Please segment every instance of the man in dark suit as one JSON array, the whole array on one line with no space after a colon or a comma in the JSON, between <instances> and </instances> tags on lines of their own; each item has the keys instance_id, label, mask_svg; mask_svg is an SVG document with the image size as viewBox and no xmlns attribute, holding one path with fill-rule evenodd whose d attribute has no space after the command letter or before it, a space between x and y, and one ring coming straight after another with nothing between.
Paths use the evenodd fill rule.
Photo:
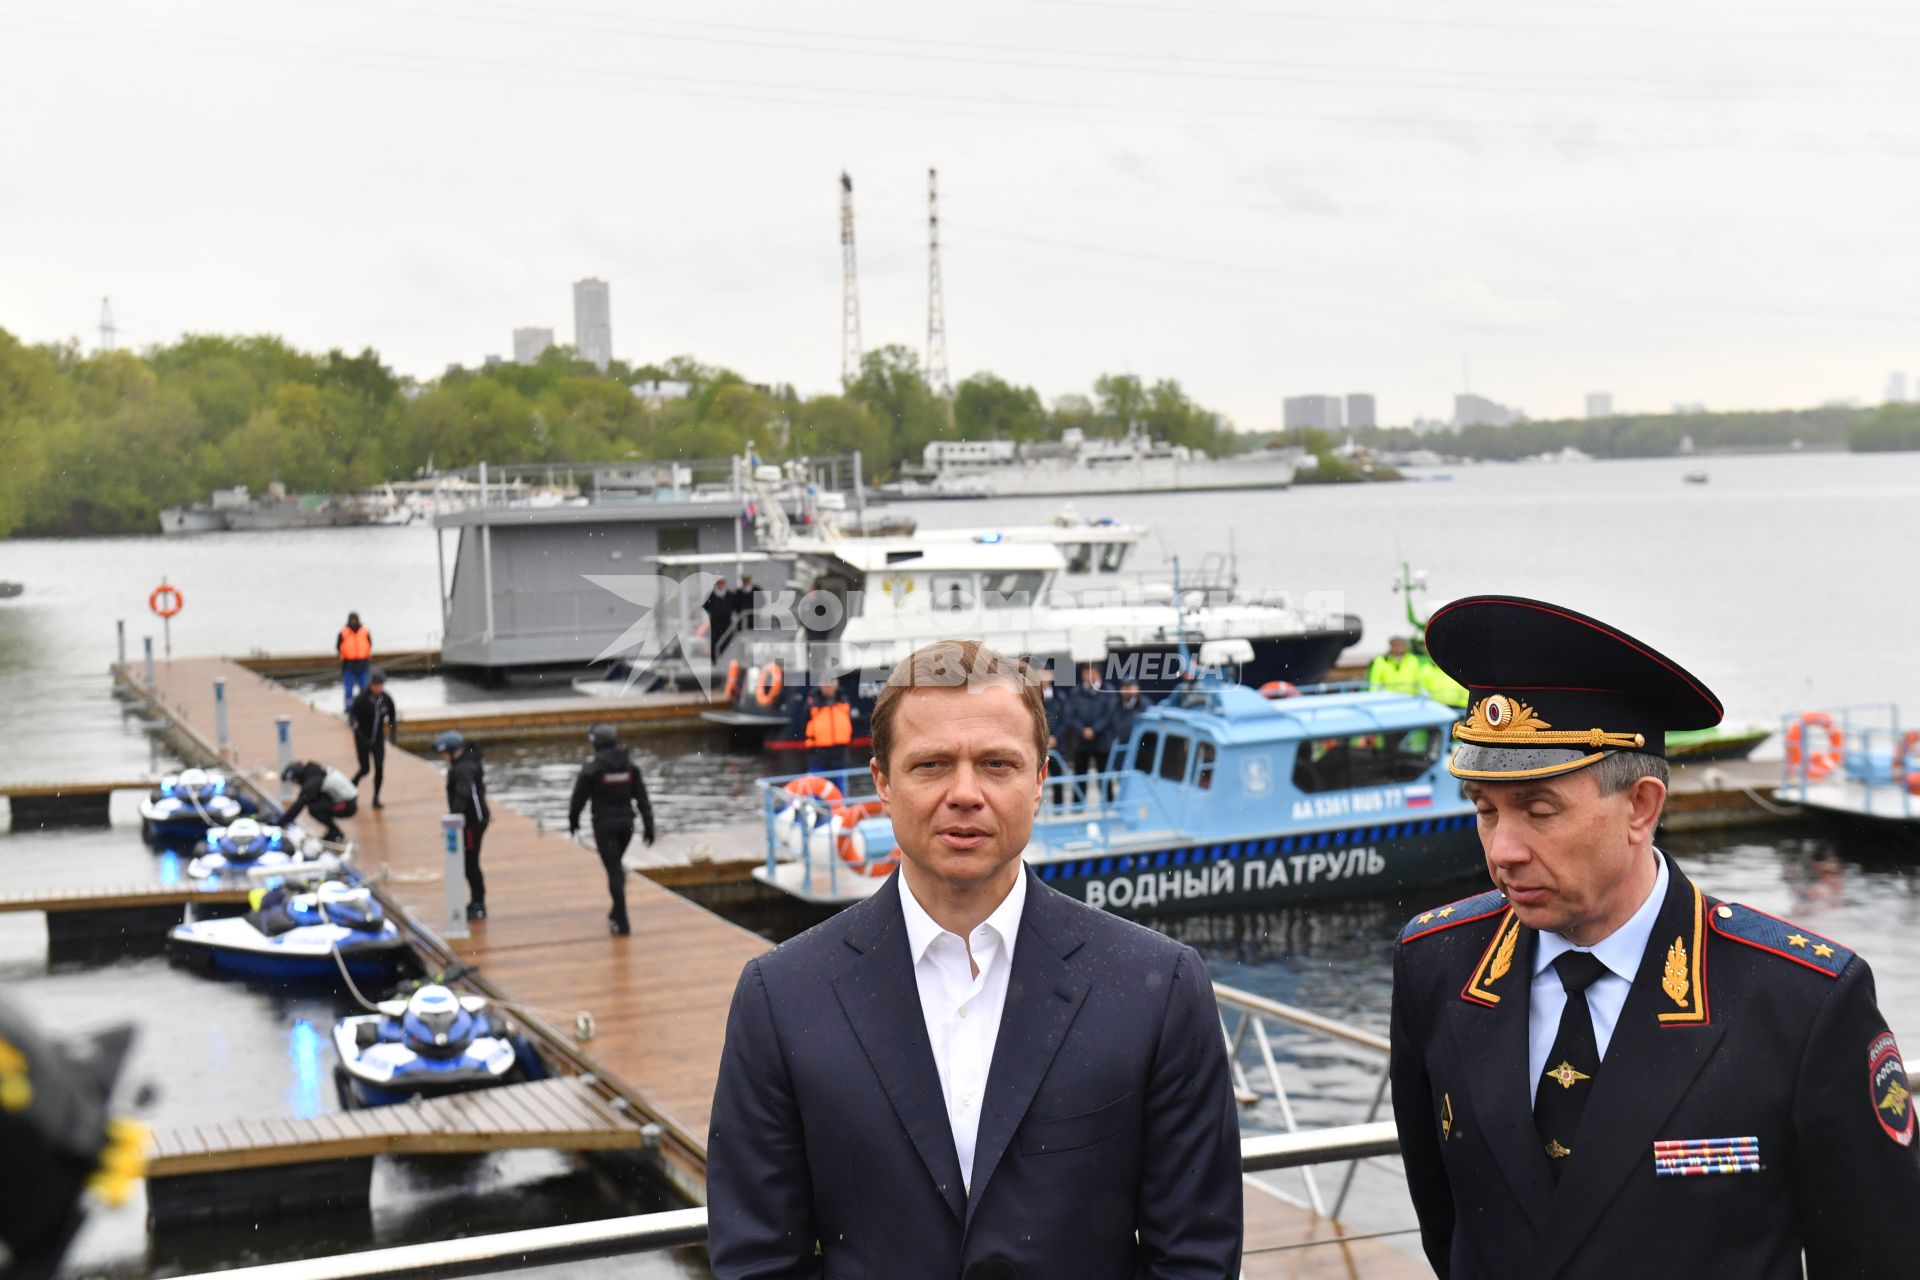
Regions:
<instances>
[{"instance_id":1,"label":"man in dark suit","mask_svg":"<svg viewBox=\"0 0 1920 1280\"><path fill-rule=\"evenodd\" d=\"M746 965L734 998L712 1114L708 1175L711 1261L717 1280L860 1276L878 1280L1230 1280L1238 1274L1242 1216L1238 1130L1220 1026L1208 974L1191 948L1068 899L1027 872L1021 858L1044 785L1046 730L1039 695L1024 666L969 640L926 646L894 670L872 712L873 774L903 852L902 869L867 900Z\"/></svg>"},{"instance_id":2,"label":"man in dark suit","mask_svg":"<svg viewBox=\"0 0 1920 1280\"><path fill-rule=\"evenodd\" d=\"M1666 793L1665 731L1717 724L1721 705L1700 681L1633 637L1562 607L1509 597L1460 600L1434 614L1426 635L1434 661L1472 692L1450 767L1475 805L1493 891L1418 915L1402 930L1395 958L1392 1067L1394 1111L1428 1260L1447 1280L1625 1280L1645 1276L1724 1276L1752 1280L1800 1280L1861 1279L1915 1274L1909 1219L1920 1202L1920 1173L1908 1079L1865 960L1814 932L1706 894L1652 844Z\"/></svg>"}]
</instances>

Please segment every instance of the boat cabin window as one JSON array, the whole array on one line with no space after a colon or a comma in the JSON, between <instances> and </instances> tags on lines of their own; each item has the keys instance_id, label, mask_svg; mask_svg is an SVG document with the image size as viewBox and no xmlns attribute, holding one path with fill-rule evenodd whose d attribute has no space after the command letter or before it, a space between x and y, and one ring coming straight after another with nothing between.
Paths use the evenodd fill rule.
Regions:
<instances>
[{"instance_id":1,"label":"boat cabin window","mask_svg":"<svg viewBox=\"0 0 1920 1280\"><path fill-rule=\"evenodd\" d=\"M1140 736L1133 763L1134 770L1151 775L1154 765L1159 736L1155 730L1144 731Z\"/></svg>"},{"instance_id":2,"label":"boat cabin window","mask_svg":"<svg viewBox=\"0 0 1920 1280\"><path fill-rule=\"evenodd\" d=\"M1424 775L1439 756L1443 736L1434 729L1414 729L1344 737L1303 740L1298 747L1293 774L1294 785L1303 792L1323 792L1410 782Z\"/></svg>"},{"instance_id":3,"label":"boat cabin window","mask_svg":"<svg viewBox=\"0 0 1920 1280\"><path fill-rule=\"evenodd\" d=\"M1100 565L1102 572L1111 573L1120 569L1130 549L1130 544L1119 542L1112 542L1104 545L1101 552Z\"/></svg>"},{"instance_id":4,"label":"boat cabin window","mask_svg":"<svg viewBox=\"0 0 1920 1280\"><path fill-rule=\"evenodd\" d=\"M1071 544L1063 547L1066 557L1066 572L1070 574L1084 574L1089 572L1093 563L1093 549L1092 544Z\"/></svg>"},{"instance_id":5,"label":"boat cabin window","mask_svg":"<svg viewBox=\"0 0 1920 1280\"><path fill-rule=\"evenodd\" d=\"M1212 742L1203 740L1197 744L1196 753L1197 764L1195 775L1195 786L1202 790L1211 789L1213 779L1216 754L1216 748Z\"/></svg>"},{"instance_id":6,"label":"boat cabin window","mask_svg":"<svg viewBox=\"0 0 1920 1280\"><path fill-rule=\"evenodd\" d=\"M1159 764L1159 776L1163 779L1179 782L1184 780L1188 758L1189 739L1180 734L1168 734L1166 738Z\"/></svg>"},{"instance_id":7,"label":"boat cabin window","mask_svg":"<svg viewBox=\"0 0 1920 1280\"><path fill-rule=\"evenodd\" d=\"M937 612L963 612L972 608L975 602L975 585L972 575L948 575L931 576L932 604Z\"/></svg>"},{"instance_id":8,"label":"boat cabin window","mask_svg":"<svg viewBox=\"0 0 1920 1280\"><path fill-rule=\"evenodd\" d=\"M1036 571L1002 570L985 572L981 577L982 600L987 607L1028 606L1037 601L1045 580L1045 574Z\"/></svg>"}]
</instances>

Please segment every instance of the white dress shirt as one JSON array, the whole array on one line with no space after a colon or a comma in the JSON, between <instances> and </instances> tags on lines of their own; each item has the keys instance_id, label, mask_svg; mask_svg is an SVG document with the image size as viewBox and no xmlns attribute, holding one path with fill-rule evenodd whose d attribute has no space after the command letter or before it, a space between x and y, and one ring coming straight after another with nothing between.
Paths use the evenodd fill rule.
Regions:
<instances>
[{"instance_id":1,"label":"white dress shirt","mask_svg":"<svg viewBox=\"0 0 1920 1280\"><path fill-rule=\"evenodd\" d=\"M938 925L915 898L904 875L900 877L900 896L923 1016L937 1069L963 1181L970 1191L980 1112L1003 1012L1016 939L1026 895L1024 870L1002 903L966 940Z\"/></svg>"},{"instance_id":2,"label":"white dress shirt","mask_svg":"<svg viewBox=\"0 0 1920 1280\"><path fill-rule=\"evenodd\" d=\"M1566 993L1552 962L1563 953L1576 950L1591 952L1609 971L1594 981L1585 993L1597 1048L1603 1061L1668 888L1669 870L1664 856L1655 850L1659 873L1647 898L1623 926L1592 947L1577 947L1560 935L1543 931L1538 935L1530 995L1529 1043L1530 1097L1535 1096L1566 1005Z\"/></svg>"}]
</instances>

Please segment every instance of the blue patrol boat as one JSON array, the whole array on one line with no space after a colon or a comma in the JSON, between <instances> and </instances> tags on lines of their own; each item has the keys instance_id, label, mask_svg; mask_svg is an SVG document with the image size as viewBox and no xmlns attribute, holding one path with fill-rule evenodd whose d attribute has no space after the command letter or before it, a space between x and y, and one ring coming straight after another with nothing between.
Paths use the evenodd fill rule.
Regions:
<instances>
[{"instance_id":1,"label":"blue patrol boat","mask_svg":"<svg viewBox=\"0 0 1920 1280\"><path fill-rule=\"evenodd\" d=\"M1025 858L1044 882L1091 905L1132 914L1274 905L1433 886L1473 876L1484 866L1472 810L1444 763L1455 710L1422 696L1353 689L1272 700L1243 685L1205 680L1142 712L1107 773L1068 776L1057 756ZM899 852L865 769L760 779L768 854L755 879L808 902L833 906L866 897L898 864Z\"/></svg>"}]
</instances>

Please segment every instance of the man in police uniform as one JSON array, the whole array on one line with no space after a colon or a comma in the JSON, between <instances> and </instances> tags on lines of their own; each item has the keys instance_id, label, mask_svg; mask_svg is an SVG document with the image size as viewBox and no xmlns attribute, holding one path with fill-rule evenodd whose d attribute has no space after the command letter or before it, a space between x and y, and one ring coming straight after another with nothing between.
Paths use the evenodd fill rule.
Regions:
<instances>
[{"instance_id":1,"label":"man in police uniform","mask_svg":"<svg viewBox=\"0 0 1920 1280\"><path fill-rule=\"evenodd\" d=\"M623 937L631 933L626 904L624 855L632 840L636 810L642 822L644 845L651 847L655 839L655 820L640 769L619 742L617 731L610 723L591 726L588 739L597 754L582 767L571 796L569 811L569 835L577 837L582 813L591 803L593 831L597 851L607 875L611 904L609 927L612 934Z\"/></svg>"},{"instance_id":2,"label":"man in police uniform","mask_svg":"<svg viewBox=\"0 0 1920 1280\"><path fill-rule=\"evenodd\" d=\"M1558 606L1513 598L1476 596L1440 609L1426 632L1432 658L1471 691L1471 714L1456 729L1451 768L1475 804L1493 891L1418 915L1401 932L1394 965L1392 1080L1396 1121L1426 1252L1438 1275L1454 1280L1714 1276L1780 1280L1810 1280L1920 1274L1909 1221L1920 1205L1920 1164L1908 1080L1865 961L1838 943L1758 911L1707 896L1652 844L1666 789L1663 732L1715 725L1722 709L1712 693L1678 665L1616 629Z\"/></svg>"}]
</instances>

